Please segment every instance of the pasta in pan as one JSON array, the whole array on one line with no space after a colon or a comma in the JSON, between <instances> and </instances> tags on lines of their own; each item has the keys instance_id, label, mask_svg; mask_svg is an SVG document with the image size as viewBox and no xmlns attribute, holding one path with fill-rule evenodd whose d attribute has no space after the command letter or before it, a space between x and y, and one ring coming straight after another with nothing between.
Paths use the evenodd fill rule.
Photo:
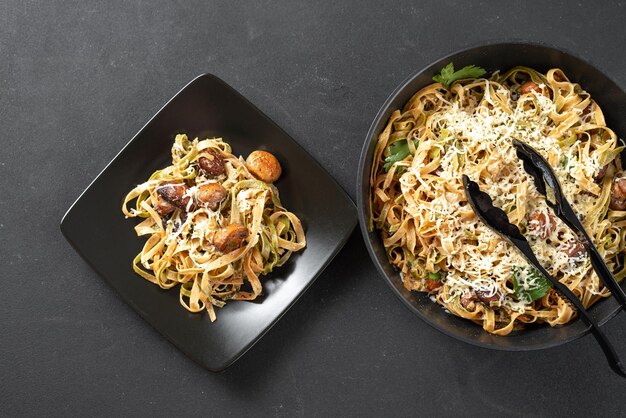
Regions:
<instances>
[{"instance_id":1,"label":"pasta in pan","mask_svg":"<svg viewBox=\"0 0 626 418\"><path fill-rule=\"evenodd\" d=\"M455 315L474 321L492 334L505 335L530 323L547 323L554 326L568 323L577 314L525 260L513 247L479 221L465 198L461 177L466 174L477 183L525 234L538 258L551 274L571 289L587 307L610 294L599 280L582 245L571 230L552 214L516 156L512 143L515 138L527 143L539 151L553 167L565 194L618 281L626 276L624 257L626 245L626 184L619 155L623 148L616 134L606 126L602 110L578 84L570 82L561 69L552 69L543 74L529 68L517 67L503 73L496 72L489 78L470 77L445 85L439 82L426 86L412 97L402 111L394 111L376 144L370 180L371 228L379 229L390 262L400 271L406 289L430 293L431 299Z\"/></svg>"},{"instance_id":2,"label":"pasta in pan","mask_svg":"<svg viewBox=\"0 0 626 418\"><path fill-rule=\"evenodd\" d=\"M207 311L212 321L216 319L215 307L223 307L226 300L254 300L262 291L261 276L284 264L293 252L301 251L306 245L305 233L298 217L283 207L276 187L272 183L281 173L280 165L272 154L262 151L254 151L246 161L233 155L230 145L220 139L189 140L186 135L177 135L172 148L172 165L153 173L149 180L130 191L124 200L122 211L128 217L145 218L135 228L138 236L149 236L142 250L133 261L133 269L140 276L166 290L180 284L180 303L191 312ZM133 200L136 207L128 208Z\"/></svg>"}]
</instances>

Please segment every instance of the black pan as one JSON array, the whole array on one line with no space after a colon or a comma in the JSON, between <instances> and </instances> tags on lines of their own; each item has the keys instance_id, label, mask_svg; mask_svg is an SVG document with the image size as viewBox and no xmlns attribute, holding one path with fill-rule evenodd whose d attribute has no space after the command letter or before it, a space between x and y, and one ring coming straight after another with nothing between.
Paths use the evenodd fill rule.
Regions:
<instances>
[{"instance_id":1,"label":"black pan","mask_svg":"<svg viewBox=\"0 0 626 418\"><path fill-rule=\"evenodd\" d=\"M369 130L361 154L357 182L357 199L359 220L366 245L374 263L394 292L410 310L433 327L450 336L471 344L487 348L516 351L534 350L557 346L576 339L588 333L589 329L578 319L565 326L554 328L544 325L531 326L504 337L489 334L472 322L447 313L438 305L430 301L426 294L408 291L404 288L398 271L389 264L378 231L368 232L369 206L369 176L375 144L379 134L384 128L392 112L403 107L413 94L426 85L432 83L432 76L451 61L457 69L472 64L483 67L490 73L498 69L503 71L518 65L528 66L543 72L554 67L562 68L570 80L580 83L592 96L602 108L608 125L622 138L626 138L626 93L613 81L594 66L571 54L550 46L520 42L488 44L463 50L440 59L413 74L392 93L380 109ZM619 312L619 305L612 297L598 303L589 309L590 314L602 325Z\"/></svg>"}]
</instances>

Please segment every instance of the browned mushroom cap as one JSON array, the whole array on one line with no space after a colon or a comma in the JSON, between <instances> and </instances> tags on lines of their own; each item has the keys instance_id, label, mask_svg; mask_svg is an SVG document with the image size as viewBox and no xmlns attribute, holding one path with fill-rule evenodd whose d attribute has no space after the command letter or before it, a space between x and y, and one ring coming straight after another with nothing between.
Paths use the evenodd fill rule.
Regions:
<instances>
[{"instance_id":1,"label":"browned mushroom cap","mask_svg":"<svg viewBox=\"0 0 626 418\"><path fill-rule=\"evenodd\" d=\"M159 195L158 194L156 202L154 204L154 208L159 215L163 217L167 215L175 210L175 206L165 200Z\"/></svg>"},{"instance_id":2,"label":"browned mushroom cap","mask_svg":"<svg viewBox=\"0 0 626 418\"><path fill-rule=\"evenodd\" d=\"M258 179L267 183L271 183L275 181L280 177L282 170L280 164L274 155L266 151L256 150L250 154L246 160L246 165L249 171Z\"/></svg>"},{"instance_id":3,"label":"browned mushroom cap","mask_svg":"<svg viewBox=\"0 0 626 418\"><path fill-rule=\"evenodd\" d=\"M203 152L199 158L198 163L201 169L205 175L210 176L219 176L225 172L225 166L223 158L219 152L211 149L210 149Z\"/></svg>"},{"instance_id":4,"label":"browned mushroom cap","mask_svg":"<svg viewBox=\"0 0 626 418\"><path fill-rule=\"evenodd\" d=\"M216 210L219 206L221 202L225 200L228 195L227 191L224 187L217 183L207 183L209 184L204 184L198 187L197 196L197 201L199 205L207 207L212 210Z\"/></svg>"},{"instance_id":5,"label":"browned mushroom cap","mask_svg":"<svg viewBox=\"0 0 626 418\"><path fill-rule=\"evenodd\" d=\"M502 294L499 290L495 292L491 295L486 291L478 290L476 290L475 293L478 298L481 301L486 304L489 305L496 302L501 302L502 298Z\"/></svg>"},{"instance_id":6,"label":"browned mushroom cap","mask_svg":"<svg viewBox=\"0 0 626 418\"><path fill-rule=\"evenodd\" d=\"M530 230L535 232L540 238L545 239L549 237L556 229L556 223L554 218L551 213L545 213L540 211L536 211L531 214L531 218L529 224Z\"/></svg>"},{"instance_id":7,"label":"browned mushroom cap","mask_svg":"<svg viewBox=\"0 0 626 418\"><path fill-rule=\"evenodd\" d=\"M624 178L614 178L611 190L610 209L615 210L622 211L626 210L626 177Z\"/></svg>"},{"instance_id":8,"label":"browned mushroom cap","mask_svg":"<svg viewBox=\"0 0 626 418\"><path fill-rule=\"evenodd\" d=\"M532 81L527 81L529 82L523 83L520 87L520 94L527 94L532 92L532 91L543 94L544 96L549 97L551 96L551 92L549 88L545 87L544 88L540 87L540 85Z\"/></svg>"},{"instance_id":9,"label":"browned mushroom cap","mask_svg":"<svg viewBox=\"0 0 626 418\"><path fill-rule=\"evenodd\" d=\"M187 185L183 183L166 183L168 182L160 184L156 189L158 195L167 202L174 206L182 209L186 209L190 199L190 197L188 193L189 189Z\"/></svg>"},{"instance_id":10,"label":"browned mushroom cap","mask_svg":"<svg viewBox=\"0 0 626 418\"><path fill-rule=\"evenodd\" d=\"M577 240L573 240L568 242L564 244L562 248L563 252L569 256L569 257L576 258L582 255L585 251L585 247L581 242Z\"/></svg>"},{"instance_id":11,"label":"browned mushroom cap","mask_svg":"<svg viewBox=\"0 0 626 418\"><path fill-rule=\"evenodd\" d=\"M465 294L459 299L460 303L464 308L469 310L473 310L475 306L475 301L477 300L477 296L475 292L471 290L471 292Z\"/></svg>"},{"instance_id":12,"label":"browned mushroom cap","mask_svg":"<svg viewBox=\"0 0 626 418\"><path fill-rule=\"evenodd\" d=\"M442 287L443 284L441 280L434 280L427 278L425 280L425 286L427 290L429 293L433 292Z\"/></svg>"},{"instance_id":13,"label":"browned mushroom cap","mask_svg":"<svg viewBox=\"0 0 626 418\"><path fill-rule=\"evenodd\" d=\"M529 93L533 91L540 93L542 92L542 90L538 84L532 81L528 81L520 86L520 94L525 94Z\"/></svg>"},{"instance_id":14,"label":"browned mushroom cap","mask_svg":"<svg viewBox=\"0 0 626 418\"><path fill-rule=\"evenodd\" d=\"M248 237L249 233L247 228L240 224L231 224L226 227L221 228L217 231L213 239L213 243L217 248L220 251L227 253L241 247L244 240Z\"/></svg>"}]
</instances>

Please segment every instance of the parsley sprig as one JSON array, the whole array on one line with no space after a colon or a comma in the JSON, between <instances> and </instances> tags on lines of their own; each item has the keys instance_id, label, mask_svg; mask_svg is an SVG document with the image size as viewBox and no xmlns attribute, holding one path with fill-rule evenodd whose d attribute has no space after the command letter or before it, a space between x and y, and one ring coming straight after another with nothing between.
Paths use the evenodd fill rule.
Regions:
<instances>
[{"instance_id":1,"label":"parsley sprig","mask_svg":"<svg viewBox=\"0 0 626 418\"><path fill-rule=\"evenodd\" d=\"M446 87L448 87L454 82L459 80L466 79L477 78L485 74L486 72L483 68L473 65L467 66L457 71L454 71L454 66L452 62L451 62L443 68L440 72L441 73L434 76L433 80L440 83Z\"/></svg>"}]
</instances>

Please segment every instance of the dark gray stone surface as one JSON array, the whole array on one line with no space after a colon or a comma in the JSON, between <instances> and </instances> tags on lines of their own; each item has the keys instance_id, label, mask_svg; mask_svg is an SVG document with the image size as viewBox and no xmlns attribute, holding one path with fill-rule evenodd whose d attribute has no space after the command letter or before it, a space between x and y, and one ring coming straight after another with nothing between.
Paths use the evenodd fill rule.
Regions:
<instances>
[{"instance_id":1,"label":"dark gray stone surface","mask_svg":"<svg viewBox=\"0 0 626 418\"><path fill-rule=\"evenodd\" d=\"M0 411L2 415L280 415L378 415L477 416L624 415L625 382L612 374L591 336L544 352L508 353L476 348L446 337L420 321L397 300L374 269L358 233L295 307L247 354L223 374L212 374L196 365L154 331L87 266L62 238L57 225L66 209L117 152L161 105L198 73L212 72L234 86L300 142L355 197L355 170L362 141L377 110L395 86L416 69L455 49L493 39L523 39L547 42L567 49L596 64L622 86L626 86L626 2L534 2L468 1L315 3L310 1L260 2L56 2L2 1L0 9L0 275L2 281L0 309ZM626 357L625 317L619 316L607 329Z\"/></svg>"}]
</instances>

